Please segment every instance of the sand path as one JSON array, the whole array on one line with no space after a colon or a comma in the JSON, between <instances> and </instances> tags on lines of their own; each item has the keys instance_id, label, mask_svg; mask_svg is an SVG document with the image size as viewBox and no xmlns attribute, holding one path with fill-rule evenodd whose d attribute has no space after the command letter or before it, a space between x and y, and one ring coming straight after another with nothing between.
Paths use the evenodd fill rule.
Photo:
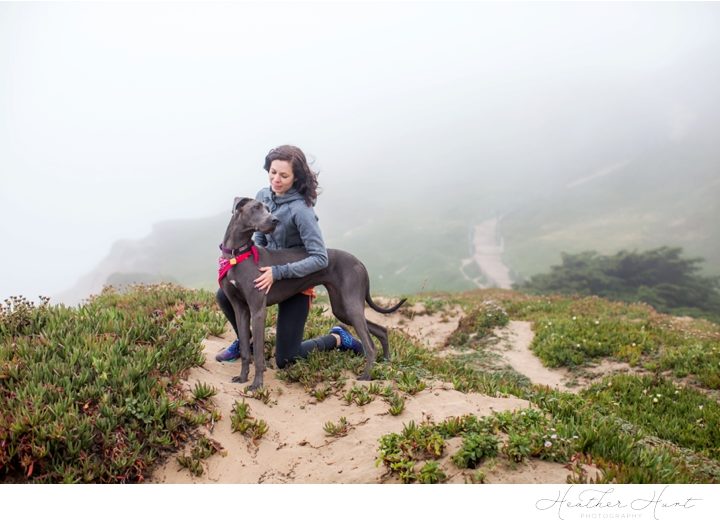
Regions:
<instances>
[{"instance_id":1,"label":"sand path","mask_svg":"<svg viewBox=\"0 0 720 520\"><path fill-rule=\"evenodd\" d=\"M278 379L276 370L269 368L265 375L266 388L270 390L272 401L268 404L246 397L254 418L266 420L269 432L255 443L231 429L230 418L234 402L243 400L243 386L230 381L240 370L239 363L217 363L213 356L230 342L230 335L221 338L214 337L204 340L205 366L190 370L186 385L189 390L199 381L219 389L213 400L223 416L210 432L206 427L199 430L224 446L224 455L217 454L204 461L204 474L197 478L179 466L174 455L154 472L148 482L167 483L370 483L398 482L387 475L384 468L375 466L379 436L392 432L398 432L411 420L417 423L429 418L439 423L449 417L470 414L482 416L498 411L526 408L531 403L517 398L499 398L473 393L459 393L448 383L430 382L429 387L414 396L406 396L405 410L398 416L389 415L387 404L378 398L363 407L348 405L339 396L332 396L319 403L299 385L286 383ZM447 337L456 327L462 313L458 307L447 311L443 316L417 315L411 319L396 314L389 317L367 310L370 319L402 330L420 339L431 349L441 349ZM564 483L569 472L562 464L533 460L509 468L501 463L486 469L487 483ZM528 345L532 334L523 322L514 322L508 329L507 340L515 345ZM472 470L459 470L450 461L448 455L440 461L451 483L468 482ZM339 438L326 436L323 426L327 422L337 422L344 416L351 426L347 435ZM521 346L506 350L518 368L528 361ZM357 383L352 377L347 386Z\"/></svg>"},{"instance_id":2,"label":"sand path","mask_svg":"<svg viewBox=\"0 0 720 520\"><path fill-rule=\"evenodd\" d=\"M348 405L338 397L332 396L322 402L317 402L299 385L289 385L277 379L275 369L266 370L265 381L275 403L265 404L258 400L247 398L254 418L266 420L270 430L256 445L240 434L231 432L230 418L233 402L242 400L243 385L230 383L231 376L238 374L239 363L218 363L214 361L214 354L225 346L229 338L213 338L205 341L206 367L191 370L187 384L191 389L197 381L211 384L220 391L213 399L223 416L211 432L203 432L224 446L226 456L216 455L208 459L205 474L196 478L179 466L174 456L155 472L150 481L164 483L213 482L234 483L378 483L388 480L383 467L376 467L378 438L386 433L401 431L404 424L412 420L418 423L427 418L440 422L448 417L466 414L486 415L499 411L529 407L529 402L515 398L499 398L456 392L450 385L437 383L407 399L405 409L400 416L389 415L387 403L378 399L363 407ZM336 423L344 416L352 427L345 437L327 437L322 426L329 421Z\"/></svg>"},{"instance_id":3,"label":"sand path","mask_svg":"<svg viewBox=\"0 0 720 520\"><path fill-rule=\"evenodd\" d=\"M575 391L566 384L574 377L565 369L552 369L545 367L530 349L534 336L531 323L523 321L510 321L507 327L494 330L500 341L496 347L503 358L514 370L526 376L533 384L545 385L551 388L563 391Z\"/></svg>"}]
</instances>

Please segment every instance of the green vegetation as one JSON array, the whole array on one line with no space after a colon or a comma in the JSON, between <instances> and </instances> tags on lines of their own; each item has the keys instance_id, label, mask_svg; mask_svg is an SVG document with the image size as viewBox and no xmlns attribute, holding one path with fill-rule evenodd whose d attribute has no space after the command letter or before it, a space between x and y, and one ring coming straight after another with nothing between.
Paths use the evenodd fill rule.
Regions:
<instances>
[{"instance_id":1,"label":"green vegetation","mask_svg":"<svg viewBox=\"0 0 720 520\"><path fill-rule=\"evenodd\" d=\"M514 396L529 401L529 408L482 417L469 415L438 421L408 422L379 440L378 463L402 482L439 483L462 471L466 481L485 482L497 463L512 468L536 458L568 464L571 482L660 483L720 483L720 326L709 321L681 319L661 314L646 304L613 302L597 297L528 295L499 289L453 295L453 303L465 309L465 317L446 345L464 354L439 356L397 330L390 330L391 359L375 363L372 383L356 383L354 378L362 372L365 359L346 351L317 352L277 373L286 383L301 385L317 401L333 397L361 407L379 397L388 405L388 414L402 417L407 399L439 381L452 384L456 390L499 397ZM199 382L186 394L179 384L186 370L203 362L200 341L208 334L224 330L211 293L166 286L136 287L122 294L110 289L79 308L32 304L20 298L6 301L0 310L0 482L138 482L147 477L152 466L182 446L190 448L176 459L193 474L202 474L205 458L222 449L196 433L195 427L221 420L211 401L217 389ZM494 328L506 325L511 319L532 321L536 336L531 347L546 365L568 367L579 372L605 359L626 363L635 372L611 375L574 395L531 384L526 378L507 368L469 363L465 353L479 353L492 339ZM231 427L256 443L272 426L252 417L250 405L243 399L235 403L230 419ZM312 308L306 334L325 334L333 322L317 304ZM345 418L324 424L328 436L347 435L352 428ZM435 316L447 309L438 295L423 296ZM272 405L270 389L246 395ZM272 342L266 343L266 357L272 359ZM591 464L599 473L588 475L585 464ZM271 309L267 324L273 325L277 314Z\"/></svg>"},{"instance_id":2,"label":"green vegetation","mask_svg":"<svg viewBox=\"0 0 720 520\"><path fill-rule=\"evenodd\" d=\"M692 383L711 390L720 390L720 326L704 320L682 320L658 313L648 305L611 302L598 297L528 296L508 292L497 295L512 318L533 321L536 335L531 348L547 366L585 366L604 358L627 362L632 366L658 374L668 372L676 378L689 378Z\"/></svg>"},{"instance_id":3,"label":"green vegetation","mask_svg":"<svg viewBox=\"0 0 720 520\"><path fill-rule=\"evenodd\" d=\"M329 421L324 424L323 428L327 436L340 437L347 435L350 426L345 416L339 418L338 424Z\"/></svg>"},{"instance_id":4,"label":"green vegetation","mask_svg":"<svg viewBox=\"0 0 720 520\"><path fill-rule=\"evenodd\" d=\"M561 425L557 425L537 409L532 408L520 411L495 413L487 417L478 417L471 415L450 418L438 424L428 421L418 425L412 421L405 425L401 433L392 433L380 437L377 464L383 464L404 483L420 482L422 470L416 471L417 463L428 459L439 460L446 456L446 441L454 437L462 437L462 446L450 458L455 467L462 469L478 468L484 461L498 457L500 452L509 460L516 463L532 456L548 460L567 460L579 444L579 437L560 436ZM506 440L501 440L500 434L505 434Z\"/></svg>"},{"instance_id":5,"label":"green vegetation","mask_svg":"<svg viewBox=\"0 0 720 520\"><path fill-rule=\"evenodd\" d=\"M460 320L459 325L455 332L446 340L446 345L450 345L461 346L467 348L477 349L480 345L491 333L494 328L507 325L509 321L509 317L504 308L493 301L483 301L482 303L470 306L466 315Z\"/></svg>"},{"instance_id":6,"label":"green vegetation","mask_svg":"<svg viewBox=\"0 0 720 520\"><path fill-rule=\"evenodd\" d=\"M201 461L203 461L216 453L226 454L222 449L221 445L215 441L201 434L191 450L189 455L183 454L177 456L176 460L181 467L186 468L189 472L195 476L200 476L205 472Z\"/></svg>"},{"instance_id":7,"label":"green vegetation","mask_svg":"<svg viewBox=\"0 0 720 520\"><path fill-rule=\"evenodd\" d=\"M236 401L233 406L231 417L231 427L233 432L237 432L250 437L252 441L256 441L263 437L269 430L267 423L261 419L253 419L249 405L244 400L241 402Z\"/></svg>"},{"instance_id":8,"label":"green vegetation","mask_svg":"<svg viewBox=\"0 0 720 520\"><path fill-rule=\"evenodd\" d=\"M212 412L191 396L184 396L179 384L182 374L189 368L204 363L200 342L209 332L223 329L223 321L214 310L213 294L167 286L137 287L123 295L109 289L79 308L48 305L46 300L38 307L21 298L8 299L0 308L0 400L3 404L0 416L0 482L136 482L145 479L150 467L185 440L197 423L212 419ZM207 389L198 389L199 397L207 397Z\"/></svg>"},{"instance_id":9,"label":"green vegetation","mask_svg":"<svg viewBox=\"0 0 720 520\"><path fill-rule=\"evenodd\" d=\"M682 259L682 248L663 247L639 253L623 251L611 256L599 255L593 251L576 254L562 254L562 264L551 267L550 273L534 275L529 281L517 286L519 290L535 294L559 293L564 294L593 295L626 302L645 302L662 312L711 318L720 321L720 277L711 277L699 275L702 258Z\"/></svg>"}]
</instances>

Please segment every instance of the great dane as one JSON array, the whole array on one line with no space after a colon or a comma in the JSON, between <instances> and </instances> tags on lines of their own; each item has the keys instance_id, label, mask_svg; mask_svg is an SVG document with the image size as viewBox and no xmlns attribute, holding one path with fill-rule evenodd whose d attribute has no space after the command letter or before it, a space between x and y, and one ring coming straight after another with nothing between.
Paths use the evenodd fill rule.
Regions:
<instances>
[{"instance_id":1,"label":"great dane","mask_svg":"<svg viewBox=\"0 0 720 520\"><path fill-rule=\"evenodd\" d=\"M265 365L264 352L264 340L266 307L283 301L292 296L317 285L322 285L326 287L334 316L343 323L354 327L362 344L366 363L360 380L369 380L377 354L370 332L377 337L382 345L384 358L389 360L389 348L386 328L366 319L364 313L365 301L374 310L385 314L395 312L407 299L402 300L390 308L383 308L374 303L370 295L369 278L366 268L356 257L342 250L328 249L328 267L302 278L294 278L275 281L268 294L255 288L254 281L259 275L258 267L280 265L300 260L307 257L305 250L300 248L274 250L253 246L252 236L255 231L271 233L279 222L263 203L250 198L235 198L232 215L222 244L222 258L232 265L220 281L220 285L234 309L239 336L240 356L242 364L240 375L233 378L233 382L248 382L250 354L250 336L252 335L255 372L250 390L262 388Z\"/></svg>"}]
</instances>

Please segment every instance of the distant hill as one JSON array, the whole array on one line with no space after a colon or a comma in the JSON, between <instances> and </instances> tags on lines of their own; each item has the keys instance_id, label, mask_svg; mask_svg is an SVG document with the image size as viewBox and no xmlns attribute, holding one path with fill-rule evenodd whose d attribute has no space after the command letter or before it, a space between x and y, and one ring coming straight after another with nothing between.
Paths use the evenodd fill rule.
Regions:
<instances>
[{"instance_id":1,"label":"distant hill","mask_svg":"<svg viewBox=\"0 0 720 520\"><path fill-rule=\"evenodd\" d=\"M373 199L353 198L342 192L323 200L318 212L327 246L347 250L362 260L369 270L373 293L393 295L433 291L463 291L477 286L461 272L462 263L473 256L472 228L482 220L501 215L498 230L504 246L503 260L518 283L560 262L560 254L594 250L602 254L613 254L620 250L649 249L665 246L682 247L688 256L705 258L704 273L714 275L720 274L720 209L720 151L699 147L693 151L687 144L661 147L635 159L617 159L590 173L583 169L561 183L557 181L535 197L520 185L507 184L487 187L468 184L465 190L438 199L432 189L418 190L394 202L393 193L379 192ZM205 219L168 221L156 224L148 236L140 240L119 240L97 267L56 299L75 304L106 284L170 281L192 288L214 288L218 246L229 219L225 212Z\"/></svg>"},{"instance_id":2,"label":"distant hill","mask_svg":"<svg viewBox=\"0 0 720 520\"><path fill-rule=\"evenodd\" d=\"M592 174L577 179L518 208L505 216L500 223L500 230L506 244L505 261L524 279L546 270L550 265L560 263L560 252L577 253L586 250L595 250L604 254L612 254L620 250L649 249L665 246L682 247L689 256L705 258L704 270L709 274L720 275L720 203L720 149L668 142L638 157L622 159L609 163Z\"/></svg>"},{"instance_id":3,"label":"distant hill","mask_svg":"<svg viewBox=\"0 0 720 520\"><path fill-rule=\"evenodd\" d=\"M595 123L569 113L562 116L580 125L572 132L555 135L558 145L540 142L537 150L482 148L468 148L485 157L469 162L467 153L437 157L400 149L402 163L385 165L372 158L352 167L388 170L388 176L365 179L359 174L320 180L328 195L321 195L317 210L327 246L347 250L363 261L370 274L373 293L394 295L433 291L462 291L477 287L461 268L473 256L472 233L477 223L499 217L498 240L504 247L503 259L515 282L522 282L560 262L561 251L572 254L591 249L601 254L664 247L681 247L689 257L702 257L704 274L720 275L720 151L714 140L720 131L720 101L694 106L692 99L677 99L669 94L628 115L627 128L600 143L588 142ZM203 219L170 221L157 224L144 239L118 241L99 265L56 299L75 303L109 283L173 281L192 288L214 288L217 247L227 226L228 214L224 212ZM676 104L692 114L692 124L668 125L665 119L673 120Z\"/></svg>"},{"instance_id":4,"label":"distant hill","mask_svg":"<svg viewBox=\"0 0 720 520\"><path fill-rule=\"evenodd\" d=\"M105 284L118 285L134 283L174 282L190 288L211 288L215 282L214 271L218 254L218 245L222 237L222 231L227 224L227 216L224 214L202 219L169 221L156 224L148 236L139 240L122 240L115 243L108 254L95 269L81 278L68 290L55 297L61 301L71 304L76 304L91 294L98 294Z\"/></svg>"},{"instance_id":5,"label":"distant hill","mask_svg":"<svg viewBox=\"0 0 720 520\"><path fill-rule=\"evenodd\" d=\"M326 215L321 221L328 247L345 249L361 259L370 272L372 292L376 294L404 294L432 290L466 290L476 287L460 273L460 258L468 257L467 226L464 221L418 215L411 226L404 224L402 233L383 231L397 226L397 219L407 218L407 213L400 215L389 212L378 212L376 218L368 218L364 224L346 228L329 223L325 226ZM104 284L120 285L133 283L174 282L190 288L215 288L218 246L228 222L227 212L215 216L197 220L168 221L155 225L148 236L139 240L123 240L115 243L107 257L92 271L80 279L72 288L57 296L59 300L74 304L91 294L99 293Z\"/></svg>"}]
</instances>

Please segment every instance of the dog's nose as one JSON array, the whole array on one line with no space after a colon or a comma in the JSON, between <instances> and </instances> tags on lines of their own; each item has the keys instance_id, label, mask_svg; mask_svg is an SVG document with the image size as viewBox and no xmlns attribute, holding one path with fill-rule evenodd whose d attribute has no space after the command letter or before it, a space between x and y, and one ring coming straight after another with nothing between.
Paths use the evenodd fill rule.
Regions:
<instances>
[{"instance_id":1,"label":"dog's nose","mask_svg":"<svg viewBox=\"0 0 720 520\"><path fill-rule=\"evenodd\" d=\"M274 217L272 219L272 223L273 225L277 225L280 221L278 218Z\"/></svg>"}]
</instances>

